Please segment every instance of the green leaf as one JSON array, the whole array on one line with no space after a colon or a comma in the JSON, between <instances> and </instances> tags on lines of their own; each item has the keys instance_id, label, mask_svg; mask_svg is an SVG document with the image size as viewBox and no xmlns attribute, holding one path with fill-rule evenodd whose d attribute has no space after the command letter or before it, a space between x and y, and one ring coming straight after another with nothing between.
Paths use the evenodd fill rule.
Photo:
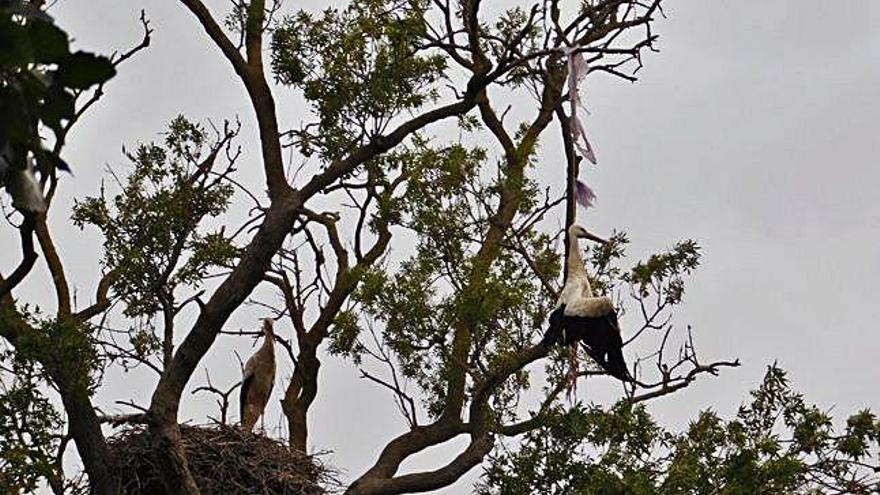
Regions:
<instances>
[{"instance_id":1,"label":"green leaf","mask_svg":"<svg viewBox=\"0 0 880 495\"><path fill-rule=\"evenodd\" d=\"M31 49L29 41L22 26L14 22L10 17L4 16L0 16L0 66L5 70L8 66L17 67L25 67L31 56Z\"/></svg>"},{"instance_id":2,"label":"green leaf","mask_svg":"<svg viewBox=\"0 0 880 495\"><path fill-rule=\"evenodd\" d=\"M66 33L52 23L41 20L34 20L28 24L27 30L33 52L34 61L40 63L53 63L58 62L70 54L69 49L69 41Z\"/></svg>"},{"instance_id":3,"label":"green leaf","mask_svg":"<svg viewBox=\"0 0 880 495\"><path fill-rule=\"evenodd\" d=\"M52 129L57 133L60 131L61 125L60 121L70 119L75 114L75 98L70 92L62 88L55 86L47 94L40 108L40 115L42 120Z\"/></svg>"},{"instance_id":4,"label":"green leaf","mask_svg":"<svg viewBox=\"0 0 880 495\"><path fill-rule=\"evenodd\" d=\"M68 56L60 63L57 73L57 83L63 86L75 89L86 89L93 85L102 83L108 80L116 74L115 68L111 61L105 57L79 51Z\"/></svg>"}]
</instances>

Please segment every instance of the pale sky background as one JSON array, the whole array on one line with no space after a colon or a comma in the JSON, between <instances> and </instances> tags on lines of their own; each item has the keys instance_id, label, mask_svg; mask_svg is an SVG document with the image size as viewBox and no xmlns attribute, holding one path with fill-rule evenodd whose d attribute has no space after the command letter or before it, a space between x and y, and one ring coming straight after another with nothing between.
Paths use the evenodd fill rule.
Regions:
<instances>
[{"instance_id":1,"label":"pale sky background","mask_svg":"<svg viewBox=\"0 0 880 495\"><path fill-rule=\"evenodd\" d=\"M591 78L585 87L592 114L586 123L601 164L589 177L600 199L589 220L591 229L604 234L615 228L630 232L632 256L639 257L690 236L704 247L703 265L691 282L676 322L693 325L700 352L705 359L741 358L744 366L701 380L683 392L652 402L650 408L666 425L679 429L701 409L712 407L729 416L759 381L767 364L776 360L789 372L795 388L839 418L864 407L880 410L877 322L880 318L875 279L880 275L880 207L876 198L880 184L880 124L880 2L873 0L669 0L666 19L658 24L661 53L649 55L635 85L609 78ZM53 210L57 243L84 305L92 301L100 244L94 231L80 232L65 218L73 198L96 193L105 165L124 166L120 146L157 138L167 122L180 112L196 120L240 117L244 125L242 170L259 170L252 113L238 79L185 8L172 1L61 0L52 12L76 40L75 47L107 53L139 40L138 11L145 8L155 30L152 47L124 66L108 87L105 98L72 133L66 156L77 176L65 182ZM358 379L357 369L330 357L324 359L319 397L311 413L311 446L332 452L326 460L352 477L371 464L384 443L405 428L386 392ZM249 354L249 342L222 336L206 361L216 385L226 387L240 377L232 349ZM124 376L110 375L101 403L130 399L146 404L154 377L137 372ZM199 421L216 412L211 398L193 398L186 392L181 416ZM43 280L31 282L19 295L51 307L44 264L38 264ZM295 125L307 116L295 99L277 95L283 122ZM438 448L405 465L407 469L436 467L456 449ZM581 399L616 397L617 391L604 382L580 387ZM255 327L254 312L245 308L234 317L228 328ZM479 469L443 493L467 493ZM562 152L547 141L542 160L562 163ZM3 271L16 264L19 254L0 253ZM276 395L285 387L290 366L280 366ZM262 173L249 172L249 182L262 191ZM274 426L281 418L276 402L266 422ZM216 14L225 14L226 2L208 2ZM488 9L497 10L510 2L489 0ZM200 369L190 386L201 384L204 375Z\"/></svg>"}]
</instances>

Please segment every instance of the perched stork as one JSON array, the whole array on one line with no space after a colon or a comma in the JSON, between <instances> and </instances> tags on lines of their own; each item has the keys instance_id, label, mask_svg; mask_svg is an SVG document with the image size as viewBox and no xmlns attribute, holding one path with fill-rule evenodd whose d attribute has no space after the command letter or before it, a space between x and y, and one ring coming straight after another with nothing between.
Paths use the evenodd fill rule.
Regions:
<instances>
[{"instance_id":1,"label":"perched stork","mask_svg":"<svg viewBox=\"0 0 880 495\"><path fill-rule=\"evenodd\" d=\"M623 357L622 349L623 345L615 309L610 298L604 296L594 297L580 252L579 239L583 238L602 243L608 242L578 225L573 225L568 229L569 241L569 249L566 267L567 278L555 310L551 314L549 320L550 325L542 340L543 344L549 346L558 343L575 347L579 341L585 344L588 354L611 375L623 381L633 381Z\"/></svg>"},{"instance_id":2,"label":"perched stork","mask_svg":"<svg viewBox=\"0 0 880 495\"><path fill-rule=\"evenodd\" d=\"M263 323L264 341L255 354L248 359L243 370L243 376L240 394L240 409L241 427L250 432L259 418L263 413L274 385L275 372L274 337L272 322L266 318Z\"/></svg>"}]
</instances>

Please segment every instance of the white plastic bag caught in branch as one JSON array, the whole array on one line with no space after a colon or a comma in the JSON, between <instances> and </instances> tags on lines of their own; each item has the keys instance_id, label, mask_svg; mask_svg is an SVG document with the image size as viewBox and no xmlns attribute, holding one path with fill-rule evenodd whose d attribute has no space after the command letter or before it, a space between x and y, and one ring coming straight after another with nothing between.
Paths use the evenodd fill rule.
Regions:
<instances>
[{"instance_id":1,"label":"white plastic bag caught in branch","mask_svg":"<svg viewBox=\"0 0 880 495\"><path fill-rule=\"evenodd\" d=\"M576 201L585 208L589 208L593 206L596 197L594 192L581 180L577 180L575 184L575 189Z\"/></svg>"},{"instance_id":2,"label":"white plastic bag caught in branch","mask_svg":"<svg viewBox=\"0 0 880 495\"><path fill-rule=\"evenodd\" d=\"M579 108L588 113L579 94L579 83L585 77L589 70L588 64L582 53L577 52L577 47L568 47L564 51L568 58L568 85L570 108L571 114L569 122L572 139L579 152L588 160L595 165L597 161L593 148L587 138L586 133L579 115Z\"/></svg>"}]
</instances>

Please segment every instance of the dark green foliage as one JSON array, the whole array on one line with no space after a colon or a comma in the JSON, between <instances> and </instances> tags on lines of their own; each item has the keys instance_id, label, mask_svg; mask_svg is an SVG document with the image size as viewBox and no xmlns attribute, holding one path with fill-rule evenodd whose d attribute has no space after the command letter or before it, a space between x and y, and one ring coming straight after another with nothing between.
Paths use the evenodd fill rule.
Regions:
<instances>
[{"instance_id":1,"label":"dark green foliage","mask_svg":"<svg viewBox=\"0 0 880 495\"><path fill-rule=\"evenodd\" d=\"M622 232L615 232L607 239L609 243L594 245L588 251L588 264L593 268L590 274L592 288L597 294L608 295L622 282L626 280L626 275L618 264L626 257L626 246L630 243L627 234Z\"/></svg>"},{"instance_id":2,"label":"dark green foliage","mask_svg":"<svg viewBox=\"0 0 880 495\"><path fill-rule=\"evenodd\" d=\"M132 350L135 356L141 359L154 355L160 351L162 347L162 341L157 337L157 332L152 320L143 318L136 320L135 325L130 331L129 337ZM123 360L123 366L127 366Z\"/></svg>"},{"instance_id":3,"label":"dark green foliage","mask_svg":"<svg viewBox=\"0 0 880 495\"><path fill-rule=\"evenodd\" d=\"M43 318L24 305L19 312L6 306L0 313L0 326L20 328L26 325L27 331L22 332L15 341L15 347L0 352L0 448L0 493L33 493L40 480L48 480L63 484L63 474L58 455L62 440L62 416L44 395L51 385L57 390L62 388L72 394L90 394L99 383L102 365L90 326L70 319L58 320Z\"/></svg>"},{"instance_id":4,"label":"dark green foliage","mask_svg":"<svg viewBox=\"0 0 880 495\"><path fill-rule=\"evenodd\" d=\"M393 117L404 111L415 109L436 96L432 86L442 75L445 64L443 56L418 54L418 46L426 29L424 15L429 3L423 0L402 2L383 0L356 0L342 10L329 8L316 15L303 11L284 19L272 34L272 68L278 82L301 88L305 97L313 106L319 117L318 127L313 131L297 133L297 143L304 154L309 155L316 152L324 158L333 159L384 131Z\"/></svg>"},{"instance_id":5,"label":"dark green foliage","mask_svg":"<svg viewBox=\"0 0 880 495\"><path fill-rule=\"evenodd\" d=\"M638 263L624 279L637 287L639 292L643 297L647 296L652 285L657 284L661 279L665 279L667 284L665 298L671 304L680 303L684 293L684 283L681 277L690 273L699 266L700 254L700 248L694 241L688 240L676 244L670 252L651 256L647 261Z\"/></svg>"},{"instance_id":6,"label":"dark green foliage","mask_svg":"<svg viewBox=\"0 0 880 495\"><path fill-rule=\"evenodd\" d=\"M74 102L78 92L105 82L116 73L112 62L104 57L81 51L70 53L68 35L55 25L51 17L32 6L18 0L0 1L0 113L3 117L0 121L0 184L8 170L23 170L27 165L28 156L32 156L43 173L50 173L57 168L67 169L67 165L55 154L43 148L40 133L42 125L50 128L57 136L62 133L65 122L73 118L75 113Z\"/></svg>"},{"instance_id":7,"label":"dark green foliage","mask_svg":"<svg viewBox=\"0 0 880 495\"><path fill-rule=\"evenodd\" d=\"M0 381L0 494L34 493L41 478L51 477L56 473L55 456L60 441L59 432L62 423L60 415L40 391L41 384L38 373L33 365L19 359L13 361L13 371L15 376L10 382Z\"/></svg>"},{"instance_id":8,"label":"dark green foliage","mask_svg":"<svg viewBox=\"0 0 880 495\"><path fill-rule=\"evenodd\" d=\"M425 405L432 414L440 413L448 371L457 365L450 360L450 346L455 329L465 325L472 329L473 359L477 370L492 366L524 346L544 319L545 302L543 289L529 267L511 250L502 250L490 269L475 267L479 244L492 209L497 207L497 179L480 176L486 169L486 151L480 148L470 149L458 144L435 148L416 138L411 147L393 153L393 161L410 175L404 194L391 205L401 224L418 235L415 254L404 260L395 271L375 271L365 276L356 296L369 317L383 326L382 337L399 361L403 376L416 382L425 393ZM530 251L534 250L536 264L548 273L558 273L558 258L547 235L531 231L520 236ZM516 399L516 392L527 386L526 373L511 380L495 396L495 407L506 414ZM538 190L530 181L520 183L527 203ZM480 272L480 284L472 284L473 272Z\"/></svg>"},{"instance_id":9,"label":"dark green foliage","mask_svg":"<svg viewBox=\"0 0 880 495\"><path fill-rule=\"evenodd\" d=\"M67 386L92 389L97 385L102 364L98 356L93 333L89 325L68 319L62 320L33 321L32 330L23 334L16 343L16 359L34 363L38 362L42 364L41 369L63 370ZM42 376L45 380L49 382L49 376Z\"/></svg>"},{"instance_id":10,"label":"dark green foliage","mask_svg":"<svg viewBox=\"0 0 880 495\"><path fill-rule=\"evenodd\" d=\"M340 311L336 316L333 323L334 331L330 334L331 341L328 349L330 353L342 356L350 357L356 364L360 364L362 349L357 340L360 331L357 315L351 311Z\"/></svg>"},{"instance_id":11,"label":"dark green foliage","mask_svg":"<svg viewBox=\"0 0 880 495\"><path fill-rule=\"evenodd\" d=\"M517 51L521 53L533 53L541 49L541 29L529 22L529 14L522 7L518 6L501 12L491 31L491 38L487 38L484 43L497 61L513 55L509 51L510 45L517 45ZM536 81L536 73L529 64L521 64L513 69L509 76L510 87L514 88L526 86Z\"/></svg>"},{"instance_id":12,"label":"dark green foliage","mask_svg":"<svg viewBox=\"0 0 880 495\"><path fill-rule=\"evenodd\" d=\"M647 463L642 460L659 443L663 442L668 434L655 424L643 406L631 406L621 404L607 412L596 406L584 407L580 405L568 411L558 408L549 413L544 427L527 434L520 450L508 457L495 457L486 472L484 486L479 487L480 493L527 494L540 493L548 495L582 493L586 494L645 493L651 477L658 467L655 463ZM515 463L508 462L515 458Z\"/></svg>"},{"instance_id":13,"label":"dark green foliage","mask_svg":"<svg viewBox=\"0 0 880 495\"><path fill-rule=\"evenodd\" d=\"M830 416L790 389L785 372L775 366L770 366L761 385L732 420L724 420L712 411L702 411L682 433L670 433L656 424L642 405L632 406L624 402L608 410L579 404L567 411L560 408L552 411L543 427L527 434L516 450L496 452L485 474L479 493L522 494L740 494L875 493L880 486L880 475L870 466L880 463L880 422L870 411L862 411L848 418L843 432L836 431Z\"/></svg>"},{"instance_id":14,"label":"dark green foliage","mask_svg":"<svg viewBox=\"0 0 880 495\"><path fill-rule=\"evenodd\" d=\"M126 314L133 316L149 315L158 311L171 300L175 289L181 286L198 288L211 267L228 263L235 254L235 249L221 232L203 233L197 229L204 218L218 216L226 210L233 191L230 185L207 173L214 160L213 150L208 148L207 135L202 127L179 117L171 123L164 145L152 143L139 145L135 151L125 153L134 166L121 191L111 199L103 194L75 202L73 221L81 227L92 225L100 229L104 237L104 267L116 272L115 293L126 301Z\"/></svg>"},{"instance_id":15,"label":"dark green foliage","mask_svg":"<svg viewBox=\"0 0 880 495\"><path fill-rule=\"evenodd\" d=\"M102 364L96 351L93 328L87 323L80 322L71 318L51 319L41 316L38 310L32 310L26 305L16 310L7 307L0 311L0 325L11 327L28 326L28 331L22 332L15 341L15 352L0 354L0 364L14 367L23 366L27 376L32 375L49 383L57 380L50 380L49 373L63 374L64 386L86 390L93 388L100 379L99 374Z\"/></svg>"}]
</instances>

